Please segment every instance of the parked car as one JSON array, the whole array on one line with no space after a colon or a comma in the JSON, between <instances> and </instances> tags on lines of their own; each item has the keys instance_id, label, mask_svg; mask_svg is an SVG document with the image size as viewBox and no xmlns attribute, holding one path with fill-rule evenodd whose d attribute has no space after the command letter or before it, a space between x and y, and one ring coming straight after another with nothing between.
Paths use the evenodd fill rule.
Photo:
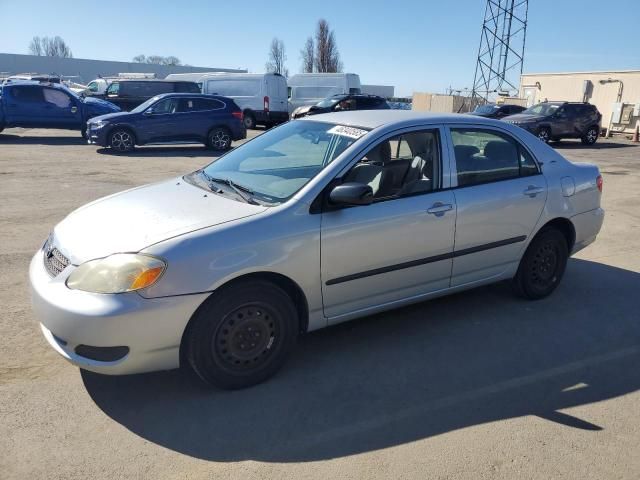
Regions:
<instances>
[{"instance_id":1,"label":"parked car","mask_svg":"<svg viewBox=\"0 0 640 480\"><path fill-rule=\"evenodd\" d=\"M488 118L501 118L523 112L526 108L518 105L502 104L501 105L490 103L491 104L480 105L472 112L469 113L472 115L480 116Z\"/></svg>"},{"instance_id":2,"label":"parked car","mask_svg":"<svg viewBox=\"0 0 640 480\"><path fill-rule=\"evenodd\" d=\"M186 94L164 94L153 97L130 112L123 112L105 115L92 119L87 126L89 143L112 149L121 152L132 151L135 146L153 143L190 142L200 142L211 148L222 151L230 149L232 141L246 138L246 130L242 122L242 112L232 99L210 95Z\"/></svg>"},{"instance_id":3,"label":"parked car","mask_svg":"<svg viewBox=\"0 0 640 480\"><path fill-rule=\"evenodd\" d=\"M62 84L58 83L44 83L36 81L13 81L0 87L0 130L10 127L68 129L81 131L82 135L86 137L86 121L96 116L121 111L117 106L107 101L91 98L82 98Z\"/></svg>"},{"instance_id":4,"label":"parked car","mask_svg":"<svg viewBox=\"0 0 640 480\"><path fill-rule=\"evenodd\" d=\"M506 122L516 125L530 132L546 143L550 141L558 141L564 138L579 138L586 145L592 145L597 141L600 132L602 116L595 106L589 103L567 102L543 102L531 107L519 114L513 115L505 119Z\"/></svg>"},{"instance_id":5,"label":"parked car","mask_svg":"<svg viewBox=\"0 0 640 480\"><path fill-rule=\"evenodd\" d=\"M165 93L202 93L196 82L178 81L172 81L152 79L114 79L108 86L104 94L97 93L93 96L97 98L105 98L109 101L117 105L124 111L130 111L151 98L157 95Z\"/></svg>"},{"instance_id":6,"label":"parked car","mask_svg":"<svg viewBox=\"0 0 640 480\"><path fill-rule=\"evenodd\" d=\"M602 178L596 165L574 164L526 132L507 123L465 115L441 115L393 110L326 113L288 122L240 146L201 169L179 177L109 196L76 210L59 223L31 261L30 272L33 305L45 338L61 356L85 369L107 374L125 374L175 368L185 361L204 380L224 388L242 388L267 379L282 366L300 334L373 313L502 280L511 280L517 293L532 300L549 296L561 281L569 257L594 241L605 217L601 205Z\"/></svg>"},{"instance_id":7,"label":"parked car","mask_svg":"<svg viewBox=\"0 0 640 480\"><path fill-rule=\"evenodd\" d=\"M273 73L258 74L217 73L204 75L201 80L203 93L219 95L233 99L243 112L244 123L246 128L253 129L257 125L264 125L269 127L289 120L287 105L287 84L284 76Z\"/></svg>"},{"instance_id":8,"label":"parked car","mask_svg":"<svg viewBox=\"0 0 640 480\"><path fill-rule=\"evenodd\" d=\"M299 107L292 112L292 118L296 119L306 116L339 111L389 109L390 107L385 98L375 95L353 94L337 94L322 100L314 105L303 106Z\"/></svg>"},{"instance_id":9,"label":"parked car","mask_svg":"<svg viewBox=\"0 0 640 480\"><path fill-rule=\"evenodd\" d=\"M361 83L358 75L351 73L304 73L294 75L288 79L288 111L291 113L300 106L313 105L326 98L336 94L357 94L361 93Z\"/></svg>"}]
</instances>

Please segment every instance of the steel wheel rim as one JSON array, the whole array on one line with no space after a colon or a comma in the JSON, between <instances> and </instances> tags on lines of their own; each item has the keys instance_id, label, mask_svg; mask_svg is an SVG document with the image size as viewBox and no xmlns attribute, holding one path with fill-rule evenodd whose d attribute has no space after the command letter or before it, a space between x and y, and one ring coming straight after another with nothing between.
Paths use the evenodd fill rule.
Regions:
<instances>
[{"instance_id":1,"label":"steel wheel rim","mask_svg":"<svg viewBox=\"0 0 640 480\"><path fill-rule=\"evenodd\" d=\"M127 132L123 131L117 131L112 134L111 141L111 147L117 150L122 151L126 151L132 146L133 142L131 135Z\"/></svg>"},{"instance_id":2,"label":"steel wheel rim","mask_svg":"<svg viewBox=\"0 0 640 480\"><path fill-rule=\"evenodd\" d=\"M246 372L263 365L265 361L273 355L279 336L279 326L278 317L272 309L264 304L249 304L237 308L225 316L212 341L212 351L215 359L223 368L236 372Z\"/></svg>"},{"instance_id":3,"label":"steel wheel rim","mask_svg":"<svg viewBox=\"0 0 640 480\"><path fill-rule=\"evenodd\" d=\"M551 242L545 242L534 254L530 272L532 281L537 287L545 288L557 282L557 272L559 264L559 253L556 245Z\"/></svg>"},{"instance_id":4,"label":"steel wheel rim","mask_svg":"<svg viewBox=\"0 0 640 480\"><path fill-rule=\"evenodd\" d=\"M214 148L221 150L226 149L230 141L230 136L223 131L215 131L211 136L211 143Z\"/></svg>"},{"instance_id":5,"label":"steel wheel rim","mask_svg":"<svg viewBox=\"0 0 640 480\"><path fill-rule=\"evenodd\" d=\"M549 135L548 131L543 129L544 130L539 131L538 136L539 139L546 143L549 141Z\"/></svg>"},{"instance_id":6,"label":"steel wheel rim","mask_svg":"<svg viewBox=\"0 0 640 480\"><path fill-rule=\"evenodd\" d=\"M244 124L246 128L251 128L253 125L253 121L251 117L252 116L246 115L244 118Z\"/></svg>"}]
</instances>

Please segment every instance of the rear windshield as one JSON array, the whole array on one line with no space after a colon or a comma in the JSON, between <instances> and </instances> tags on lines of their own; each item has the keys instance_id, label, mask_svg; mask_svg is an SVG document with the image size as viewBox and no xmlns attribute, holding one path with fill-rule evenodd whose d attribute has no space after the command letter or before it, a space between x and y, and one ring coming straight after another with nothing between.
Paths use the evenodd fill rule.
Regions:
<instances>
[{"instance_id":1,"label":"rear windshield","mask_svg":"<svg viewBox=\"0 0 640 480\"><path fill-rule=\"evenodd\" d=\"M475 110L476 113L489 114L494 112L499 109L499 107L495 105L484 105L482 106L478 106Z\"/></svg>"}]
</instances>

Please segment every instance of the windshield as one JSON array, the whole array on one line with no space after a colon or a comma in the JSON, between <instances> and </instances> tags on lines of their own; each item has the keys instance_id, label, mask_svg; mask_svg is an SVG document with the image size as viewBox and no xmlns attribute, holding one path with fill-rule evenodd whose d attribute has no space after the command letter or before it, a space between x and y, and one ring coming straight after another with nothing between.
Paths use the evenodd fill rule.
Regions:
<instances>
[{"instance_id":1,"label":"windshield","mask_svg":"<svg viewBox=\"0 0 640 480\"><path fill-rule=\"evenodd\" d=\"M321 122L305 121L293 121L267 132L245 144L236 148L212 163L204 169L204 178L229 180L249 191L259 201L275 204L286 201L359 138L366 134L368 130Z\"/></svg>"},{"instance_id":2,"label":"windshield","mask_svg":"<svg viewBox=\"0 0 640 480\"><path fill-rule=\"evenodd\" d=\"M489 114L494 112L499 109L499 107L495 105L484 105L482 106L478 106L475 110L476 113Z\"/></svg>"},{"instance_id":3,"label":"windshield","mask_svg":"<svg viewBox=\"0 0 640 480\"><path fill-rule=\"evenodd\" d=\"M154 96L138 106L132 110L131 109L131 113L141 113L154 103L161 97L159 96Z\"/></svg>"},{"instance_id":4,"label":"windshield","mask_svg":"<svg viewBox=\"0 0 640 480\"><path fill-rule=\"evenodd\" d=\"M525 114L542 115L547 116L553 114L561 106L557 104L541 103L522 111L521 113Z\"/></svg>"},{"instance_id":5,"label":"windshield","mask_svg":"<svg viewBox=\"0 0 640 480\"><path fill-rule=\"evenodd\" d=\"M330 97L323 100L317 103L316 106L320 108L328 108L333 106L343 99L347 97L343 96L337 96L339 97L333 96L335 97Z\"/></svg>"}]
</instances>

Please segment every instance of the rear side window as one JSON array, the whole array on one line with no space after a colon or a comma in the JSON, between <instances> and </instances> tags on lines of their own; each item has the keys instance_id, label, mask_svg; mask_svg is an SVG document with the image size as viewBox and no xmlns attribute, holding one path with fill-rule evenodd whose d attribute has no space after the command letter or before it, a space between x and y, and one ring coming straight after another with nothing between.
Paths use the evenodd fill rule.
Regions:
<instances>
[{"instance_id":1,"label":"rear side window","mask_svg":"<svg viewBox=\"0 0 640 480\"><path fill-rule=\"evenodd\" d=\"M458 182L458 186L468 186L538 174L538 168L535 162L528 152L517 142L512 138L498 132L478 129L452 129L451 133L454 149Z\"/></svg>"},{"instance_id":2,"label":"rear side window","mask_svg":"<svg viewBox=\"0 0 640 480\"><path fill-rule=\"evenodd\" d=\"M119 82L113 82L108 86L107 91L107 95L118 95L120 86Z\"/></svg>"},{"instance_id":3,"label":"rear side window","mask_svg":"<svg viewBox=\"0 0 640 480\"><path fill-rule=\"evenodd\" d=\"M122 82L120 89L120 96L145 97L150 97L164 93L173 93L173 85L169 82Z\"/></svg>"},{"instance_id":4,"label":"rear side window","mask_svg":"<svg viewBox=\"0 0 640 480\"><path fill-rule=\"evenodd\" d=\"M207 84L208 91L206 92L223 96L234 97L250 97L258 95L260 92L260 86L261 80L255 79L239 80L209 80Z\"/></svg>"},{"instance_id":5,"label":"rear side window","mask_svg":"<svg viewBox=\"0 0 640 480\"><path fill-rule=\"evenodd\" d=\"M34 103L39 103L44 101L43 93L42 92L42 88L37 86L17 86L11 88L11 94L13 98L21 102Z\"/></svg>"},{"instance_id":6,"label":"rear side window","mask_svg":"<svg viewBox=\"0 0 640 480\"><path fill-rule=\"evenodd\" d=\"M181 99L180 102L179 112L185 112L208 111L224 109L225 106L223 102L215 99L191 98Z\"/></svg>"},{"instance_id":7,"label":"rear side window","mask_svg":"<svg viewBox=\"0 0 640 480\"><path fill-rule=\"evenodd\" d=\"M200 93L201 89L197 83L189 82L178 82L174 84L174 91L180 93Z\"/></svg>"}]
</instances>

